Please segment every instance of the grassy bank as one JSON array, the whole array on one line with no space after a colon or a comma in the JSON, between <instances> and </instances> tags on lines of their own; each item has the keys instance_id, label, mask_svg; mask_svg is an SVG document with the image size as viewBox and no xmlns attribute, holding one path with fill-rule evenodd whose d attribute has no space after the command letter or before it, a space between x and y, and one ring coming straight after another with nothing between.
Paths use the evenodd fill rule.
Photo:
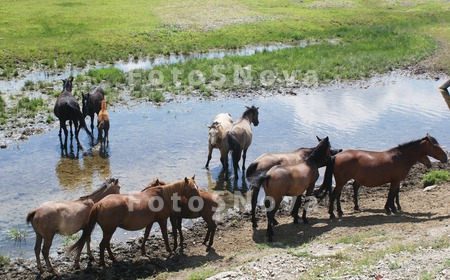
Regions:
<instances>
[{"instance_id":1,"label":"grassy bank","mask_svg":"<svg viewBox=\"0 0 450 280\"><path fill-rule=\"evenodd\" d=\"M157 0L124 2L115 0L106 2L45 0L41 1L5 1L0 8L0 63L3 77L17 75L17 67L42 66L48 68L61 68L69 64L80 67L93 62L111 62L130 57L154 56L175 53L201 52L211 49L229 49L258 44L293 43L303 40L342 38L343 42L334 48L314 49L315 57L310 54L305 62L305 57L294 52L268 54L255 59L276 68L284 68L286 64L312 68L318 64L328 70L318 75L332 78L337 75L354 77L367 75L367 68L377 71L412 63L432 53L440 36L445 39L445 32L435 31L449 24L450 13L444 2L434 1L345 1L276 1L268 0L256 1L217 0L161 1ZM427 35L433 30L433 39ZM340 71L333 70L337 64Z\"/></svg>"}]
</instances>

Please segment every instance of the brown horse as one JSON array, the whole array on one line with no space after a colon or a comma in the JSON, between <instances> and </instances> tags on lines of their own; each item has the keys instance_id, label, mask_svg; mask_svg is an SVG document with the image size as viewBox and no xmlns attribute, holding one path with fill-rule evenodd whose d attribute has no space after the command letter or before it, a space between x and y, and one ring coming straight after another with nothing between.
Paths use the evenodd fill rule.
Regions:
<instances>
[{"instance_id":1,"label":"brown horse","mask_svg":"<svg viewBox=\"0 0 450 280\"><path fill-rule=\"evenodd\" d=\"M99 113L98 114L98 138L101 143L102 144L109 143L108 130L109 132L110 125L108 113L106 109L106 101L104 98L101 102L101 109Z\"/></svg>"},{"instance_id":2,"label":"brown horse","mask_svg":"<svg viewBox=\"0 0 450 280\"><path fill-rule=\"evenodd\" d=\"M259 113L258 110L259 108L252 106L253 107L248 107L241 117L234 123L227 136L228 140L229 148L232 153L233 166L234 170L234 180L237 181L238 179L238 175L239 161L241 157L241 152L243 157L242 169L244 172L245 168L246 153L248 149L251 144L252 140L252 135L251 124L253 123L254 126L258 126L259 122L258 117Z\"/></svg>"},{"instance_id":3,"label":"brown horse","mask_svg":"<svg viewBox=\"0 0 450 280\"><path fill-rule=\"evenodd\" d=\"M93 128L94 130L94 115L97 114L97 117L101 109L101 101L104 99L105 93L102 87L98 86L99 87L95 87L91 88L88 94L82 94L82 104L83 116L86 117L86 116L90 116L91 126L90 124L92 134L94 133Z\"/></svg>"},{"instance_id":4,"label":"brown horse","mask_svg":"<svg viewBox=\"0 0 450 280\"><path fill-rule=\"evenodd\" d=\"M69 125L71 132L71 137L73 137L72 126L73 122L78 148L82 148L81 144L78 138L79 131L82 127L85 129L87 134L92 138L92 134L90 132L87 128L83 115L80 110L80 106L72 94L72 88L73 76L68 79L63 79L63 89L60 95L56 101L54 108L54 113L59 120L60 124L59 136L61 145L63 149L67 149L67 144L68 132L66 126L66 121L69 120ZM64 144L62 144L62 130L64 130L65 138Z\"/></svg>"},{"instance_id":5,"label":"brown horse","mask_svg":"<svg viewBox=\"0 0 450 280\"><path fill-rule=\"evenodd\" d=\"M429 161L425 157L430 156L444 163L448 161L447 154L439 145L436 139L428 134L423 138L412 141L382 152L358 150L346 150L336 155L332 160L330 165L332 174L334 174L336 185L330 196L329 214L331 219L335 218L333 211L335 199L336 201L338 214L341 218L343 214L341 207L340 199L342 188L350 179L354 179L357 185L353 187L357 198L357 190L361 184L368 187L374 187L390 183L390 187L385 209L388 214L397 212L393 199L397 199L398 206L398 195L400 182L405 179L411 168L416 162L421 162L426 165L429 165ZM329 188L331 185L332 176L329 176L326 184ZM356 198L355 208L359 209Z\"/></svg>"},{"instance_id":6,"label":"brown horse","mask_svg":"<svg viewBox=\"0 0 450 280\"><path fill-rule=\"evenodd\" d=\"M133 194L122 194L110 195L103 200L95 204L90 213L88 223L83 232L82 236L74 245L69 248L69 252L75 250L79 253L90 236L96 223L98 223L102 229L103 233L103 237L100 243L100 266L105 266L104 255L105 247L108 252L110 258L114 263L116 260L110 247L110 240L117 227L132 231L138 230L145 228L144 236L141 247L141 253L145 256L145 244L152 226L155 221L159 224L165 242L166 250L170 253L172 252L168 242L167 229L167 220L174 211L173 199L182 197L184 196L188 198L199 195L198 188L193 177L162 186L147 188L144 192Z\"/></svg>"},{"instance_id":7,"label":"brown horse","mask_svg":"<svg viewBox=\"0 0 450 280\"><path fill-rule=\"evenodd\" d=\"M42 239L44 240L44 244L42 250L43 255L49 271L56 275L57 274L51 264L49 257L49 252L53 238L56 233L63 235L71 235L77 232L86 226L90 211L94 204L110 194L116 194L120 193L120 186L117 179L110 178L101 187L89 195L81 197L73 201L52 201L44 203L34 210L29 212L26 219L27 223L31 223L36 234L35 254L38 268L41 274L44 272L40 259L40 254ZM81 250L75 259L75 266L78 267ZM92 256L88 242L87 246L88 254L91 258Z\"/></svg>"},{"instance_id":8,"label":"brown horse","mask_svg":"<svg viewBox=\"0 0 450 280\"><path fill-rule=\"evenodd\" d=\"M249 182L252 188L251 212L252 216L252 224L255 229L257 226L256 216L255 214L256 210L257 200L260 190L260 186L258 183L258 178L265 173L272 167L278 165L284 165L297 164L304 161L311 154L315 148L300 148L295 150L291 152L279 153L266 153L260 156L251 164L249 166L246 172L246 178ZM331 154L332 156L342 151L342 149L331 149ZM327 162L319 162L319 168L325 166ZM321 139L316 136L316 137L320 143ZM275 224L278 224L275 218L274 220Z\"/></svg>"},{"instance_id":9,"label":"brown horse","mask_svg":"<svg viewBox=\"0 0 450 280\"><path fill-rule=\"evenodd\" d=\"M228 154L229 150L228 146L227 135L233 125L233 121L231 115L227 113L219 113L215 118L212 124L208 126L209 130L208 135L208 156L205 168L209 169L209 163L212 157L212 152L214 148L218 148L220 151L220 160L224 169L228 169Z\"/></svg>"},{"instance_id":10,"label":"brown horse","mask_svg":"<svg viewBox=\"0 0 450 280\"><path fill-rule=\"evenodd\" d=\"M267 217L268 221L267 234L270 243L273 241L273 231L274 217L284 196L296 196L297 198L293 208L294 218L294 223L298 223L298 212L301 202L301 196L306 190L306 196L312 195L314 189L315 183L319 177L318 169L320 164L329 160L331 156L330 145L328 136L320 141L308 157L304 161L297 164L285 165L277 165L269 169L267 173L259 177L259 184L263 186L266 195L264 203L267 209ZM306 214L306 210L303 210L303 221L307 224Z\"/></svg>"},{"instance_id":11,"label":"brown horse","mask_svg":"<svg viewBox=\"0 0 450 280\"><path fill-rule=\"evenodd\" d=\"M217 197L213 194L205 190L200 190L199 192L198 205L195 205L195 200L189 201L188 197L182 197L180 202L180 206L178 210L174 211L173 215L171 216L172 232L174 240L174 251L177 247L177 229L180 235L180 246L183 247L184 239L182 233L182 218L191 219L202 217L207 224L208 230L203 242L205 246L208 240L209 240L206 250L207 253L211 248L213 244L215 232L217 226L213 218L213 216L218 207Z\"/></svg>"}]
</instances>

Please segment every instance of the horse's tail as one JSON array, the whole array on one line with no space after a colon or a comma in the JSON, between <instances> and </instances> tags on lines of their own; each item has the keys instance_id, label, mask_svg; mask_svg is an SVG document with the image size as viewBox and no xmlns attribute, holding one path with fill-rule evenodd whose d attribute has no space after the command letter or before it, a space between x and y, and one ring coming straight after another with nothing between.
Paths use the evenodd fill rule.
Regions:
<instances>
[{"instance_id":1,"label":"horse's tail","mask_svg":"<svg viewBox=\"0 0 450 280\"><path fill-rule=\"evenodd\" d=\"M264 183L268 187L270 176L271 175L267 175L267 172L265 172L259 176L257 180L257 184L258 186L262 186Z\"/></svg>"},{"instance_id":2,"label":"horse's tail","mask_svg":"<svg viewBox=\"0 0 450 280\"><path fill-rule=\"evenodd\" d=\"M248 167L246 172L246 176L247 178L252 177L257 169L258 165L258 162L255 162L251 163Z\"/></svg>"},{"instance_id":3,"label":"horse's tail","mask_svg":"<svg viewBox=\"0 0 450 280\"><path fill-rule=\"evenodd\" d=\"M26 220L27 224L31 222L33 219L36 213L36 210L34 210L30 212L27 214Z\"/></svg>"},{"instance_id":4,"label":"horse's tail","mask_svg":"<svg viewBox=\"0 0 450 280\"><path fill-rule=\"evenodd\" d=\"M104 124L104 120L101 120L98 125L98 129L100 130L103 129Z\"/></svg>"},{"instance_id":5,"label":"horse's tail","mask_svg":"<svg viewBox=\"0 0 450 280\"><path fill-rule=\"evenodd\" d=\"M88 135L92 138L94 137L88 129L85 120L84 116L80 109L72 104L69 103L68 105L70 109L71 107L72 112L76 115L78 120L80 124L80 128L84 128L84 129Z\"/></svg>"},{"instance_id":6,"label":"horse's tail","mask_svg":"<svg viewBox=\"0 0 450 280\"><path fill-rule=\"evenodd\" d=\"M314 194L319 200L320 201L325 197L327 193L331 193L332 187L332 180L334 168L335 158L335 156L332 156L328 162L326 166L326 169L323 182L319 189L314 192Z\"/></svg>"},{"instance_id":7,"label":"horse's tail","mask_svg":"<svg viewBox=\"0 0 450 280\"><path fill-rule=\"evenodd\" d=\"M89 217L87 225L83 228L83 232L81 236L77 242L68 248L68 253L70 253L75 250L79 253L81 252L87 240L91 235L94 228L97 222L98 214L99 210L98 209L98 205L94 204L89 214Z\"/></svg>"},{"instance_id":8,"label":"horse's tail","mask_svg":"<svg viewBox=\"0 0 450 280\"><path fill-rule=\"evenodd\" d=\"M229 148L229 150L232 154L233 161L234 163L234 159L239 157L241 151L241 147L239 142L234 133L230 131L227 135L227 139Z\"/></svg>"}]
</instances>

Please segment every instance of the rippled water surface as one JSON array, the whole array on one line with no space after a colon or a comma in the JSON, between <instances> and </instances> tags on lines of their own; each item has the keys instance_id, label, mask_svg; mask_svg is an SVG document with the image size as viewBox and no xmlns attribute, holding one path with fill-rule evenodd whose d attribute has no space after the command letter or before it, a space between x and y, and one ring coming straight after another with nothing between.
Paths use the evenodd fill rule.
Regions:
<instances>
[{"instance_id":1,"label":"rippled water surface","mask_svg":"<svg viewBox=\"0 0 450 280\"><path fill-rule=\"evenodd\" d=\"M357 148L373 150L385 150L404 142L421 138L428 133L437 138L441 145L450 146L450 107L437 88L443 81L423 80L395 77L384 77L381 83L374 82L368 87L361 88L357 87L301 92L296 95L250 99L236 99L165 104L157 107L147 104L125 107L118 107L109 110L111 124L109 148L106 155L100 155L97 148L90 149L86 134L81 132L81 138L89 153L76 159L61 157L57 130L36 136L0 152L0 189L2 194L0 198L0 255L14 256L34 257L34 231L25 222L26 213L48 200L70 200L92 192L106 177L118 177L122 186L122 194L140 191L149 181L156 177L170 182L194 175L199 186L221 192L220 197L232 208L234 195L246 194L246 184L240 180L235 184L222 180L218 149L214 151L209 171L203 168L207 155L207 126L219 112L229 112L235 121L242 114L246 106L255 105L260 107L260 125L253 128L253 142L247 153L247 166L262 153L288 151L301 147L314 147L317 142L315 136L329 136L332 146L336 148ZM7 234L16 229L27 230L26 242L15 243ZM134 232L117 231L114 237L116 241L142 234L142 231ZM52 253L62 244L60 237L55 237ZM93 240L99 241L101 230L96 228Z\"/></svg>"}]
</instances>

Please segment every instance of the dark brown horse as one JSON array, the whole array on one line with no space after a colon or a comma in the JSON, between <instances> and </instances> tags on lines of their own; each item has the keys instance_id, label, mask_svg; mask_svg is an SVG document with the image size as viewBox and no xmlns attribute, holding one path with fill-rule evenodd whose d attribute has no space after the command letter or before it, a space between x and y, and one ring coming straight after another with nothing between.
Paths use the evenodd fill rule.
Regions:
<instances>
[{"instance_id":1,"label":"dark brown horse","mask_svg":"<svg viewBox=\"0 0 450 280\"><path fill-rule=\"evenodd\" d=\"M86 226L90 211L94 204L110 194L118 194L120 191L120 186L117 179L112 178L104 182L101 187L89 195L81 197L73 201L52 201L44 203L34 210L29 212L26 219L27 223L31 223L36 234L36 238L35 251L37 266L40 273L44 272L39 255L40 255L42 240L44 240L42 251L48 270L54 274L57 274L51 264L49 257L49 251L55 234L67 235L71 235L77 232ZM75 259L75 267L79 267L80 250ZM90 249L89 242L87 242L88 255L92 257Z\"/></svg>"},{"instance_id":2,"label":"dark brown horse","mask_svg":"<svg viewBox=\"0 0 450 280\"><path fill-rule=\"evenodd\" d=\"M252 224L255 229L257 226L257 222L255 213L256 209L257 201L260 190L260 186L258 183L258 178L262 175L266 173L270 168L276 165L285 165L296 164L304 161L307 157L311 155L315 147L311 148L300 148L295 150L291 152L279 153L266 153L260 156L251 164L249 166L246 172L246 178L249 182L251 186L252 190L251 210L252 218ZM342 149L331 149L331 155L334 155L342 151ZM319 162L319 168L324 167L328 162ZM316 136L319 142L322 140ZM275 224L277 224L276 218L274 220Z\"/></svg>"},{"instance_id":3,"label":"dark brown horse","mask_svg":"<svg viewBox=\"0 0 450 280\"><path fill-rule=\"evenodd\" d=\"M72 126L73 122L78 148L82 148L81 144L78 137L79 131L82 127L85 129L87 134L92 138L92 135L87 128L83 115L80 110L80 106L72 94L72 88L73 76L68 79L63 79L63 89L60 95L56 101L54 108L54 113L59 120L60 124L59 136L62 148L67 149L67 144L68 132L66 126L66 121L69 120L69 124L71 132L71 137L73 137ZM64 130L65 138L64 144L62 144L62 130Z\"/></svg>"},{"instance_id":4,"label":"dark brown horse","mask_svg":"<svg viewBox=\"0 0 450 280\"><path fill-rule=\"evenodd\" d=\"M368 187L374 187L390 183L390 187L385 209L387 214L396 213L397 210L394 204L394 198L399 206L398 197L400 182L405 179L413 165L417 162L421 162L426 165L429 165L429 161L425 157L430 156L444 163L448 161L447 153L440 147L436 139L428 134L423 138L406 143L385 151L345 150L334 157L331 161L331 171L336 181L336 185L330 196L329 214L331 219L335 218L333 211L335 199L336 201L338 214L341 218L343 214L341 207L340 199L342 188L350 179L354 179L356 186L354 186L355 196L357 199L357 191L360 185ZM332 176L328 176L327 187L331 186ZM355 204L355 208L359 209L356 198Z\"/></svg>"},{"instance_id":5,"label":"dark brown horse","mask_svg":"<svg viewBox=\"0 0 450 280\"><path fill-rule=\"evenodd\" d=\"M101 109L101 101L104 99L105 93L102 87L98 86L99 87L95 87L91 88L88 94L82 94L82 101L83 115L84 117L88 116L90 117L91 125L90 124L92 134L94 133L93 128L94 130L94 115L97 114L97 117Z\"/></svg>"},{"instance_id":6,"label":"dark brown horse","mask_svg":"<svg viewBox=\"0 0 450 280\"><path fill-rule=\"evenodd\" d=\"M188 198L199 195L198 188L193 177L162 186L146 188L145 191L134 194L117 194L109 196L94 205L89 215L89 219L81 237L74 245L69 248L69 252L76 250L78 255L89 238L97 222L103 230L103 237L100 243L100 258L99 262L100 266L105 266L104 255L105 248L108 251L109 257L112 261L116 261L110 246L110 241L114 232L118 227L132 231L138 230L145 228L144 237L141 246L141 253L145 256L145 244L151 229L154 222L158 222L165 242L166 249L170 254L172 251L168 243L167 228L167 220L174 211L174 198L184 196Z\"/></svg>"},{"instance_id":7,"label":"dark brown horse","mask_svg":"<svg viewBox=\"0 0 450 280\"><path fill-rule=\"evenodd\" d=\"M301 202L301 196L306 190L306 196L311 196L315 187L315 183L319 177L318 169L320 164L329 160L331 156L330 145L328 136L320 141L311 153L304 161L297 164L285 165L276 165L269 169L266 174L259 177L259 184L263 186L266 195L264 203L267 209L267 235L270 243L273 241L273 233L274 217L284 196L293 196L297 197L296 201L293 208L294 218L294 223L298 223L298 213ZM303 210L303 221L307 224L306 213L306 209Z\"/></svg>"},{"instance_id":8,"label":"dark brown horse","mask_svg":"<svg viewBox=\"0 0 450 280\"><path fill-rule=\"evenodd\" d=\"M237 181L238 179L238 174L239 162L242 154L243 163L242 164L242 170L245 171L245 166L246 154L248 149L251 144L252 140L252 135L251 124L253 123L254 126L258 126L259 122L258 117L259 113L258 110L259 108L252 106L253 107L248 107L241 117L234 123L229 132L227 137L228 139L229 148L232 154L232 158L234 171L234 180Z\"/></svg>"}]
</instances>

